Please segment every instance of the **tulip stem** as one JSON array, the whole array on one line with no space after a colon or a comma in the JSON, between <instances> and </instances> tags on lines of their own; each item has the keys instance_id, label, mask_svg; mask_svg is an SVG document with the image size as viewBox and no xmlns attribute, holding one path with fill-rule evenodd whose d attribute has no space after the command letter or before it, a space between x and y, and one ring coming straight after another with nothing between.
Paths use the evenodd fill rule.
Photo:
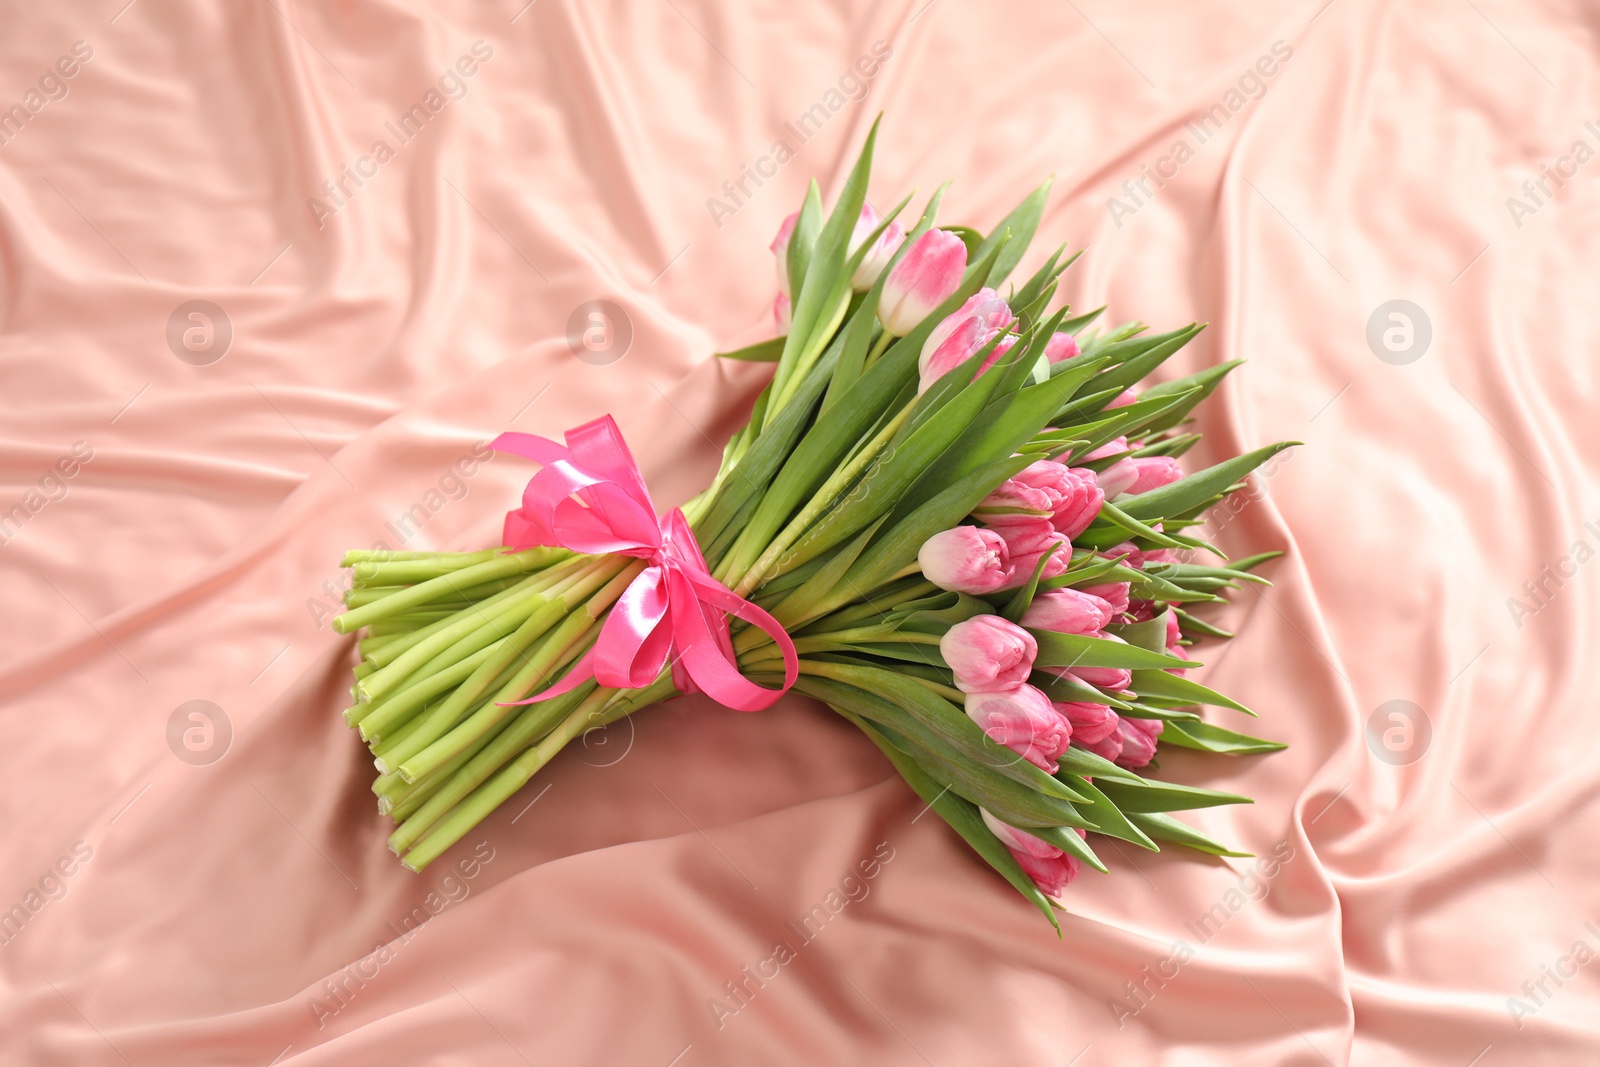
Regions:
<instances>
[{"instance_id":1,"label":"tulip stem","mask_svg":"<svg viewBox=\"0 0 1600 1067\"><path fill-rule=\"evenodd\" d=\"M864 371L872 366L896 338L885 328L869 353L861 369Z\"/></svg>"}]
</instances>

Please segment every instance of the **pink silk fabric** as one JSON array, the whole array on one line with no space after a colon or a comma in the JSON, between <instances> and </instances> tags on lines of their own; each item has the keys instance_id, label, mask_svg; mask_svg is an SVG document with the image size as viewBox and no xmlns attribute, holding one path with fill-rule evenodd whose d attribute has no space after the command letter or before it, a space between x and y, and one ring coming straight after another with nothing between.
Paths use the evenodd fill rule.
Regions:
<instances>
[{"instance_id":1,"label":"pink silk fabric","mask_svg":"<svg viewBox=\"0 0 1600 1067\"><path fill-rule=\"evenodd\" d=\"M12 10L0 42L0 456L4 469L0 698L0 1063L29 1065L760 1064L1567 1065L1600 1059L1596 684L1600 423L1594 234L1600 219L1595 9L1571 0L975 3L946 0L775 6L725 2L420 4L70 0ZM757 716L689 696L587 736L424 874L408 874L387 850L367 752L343 722L354 639L332 633L347 547L476 549L493 543L529 472L485 447L503 429L546 435L611 412L663 508L702 489L768 371L710 354L770 336L775 279L767 244L814 174L831 200L874 113L887 112L870 199L881 208L952 178L943 218L987 228L1048 172L1056 187L1026 272L1061 242L1090 248L1062 284L1072 304L1154 324L1211 323L1167 374L1248 358L1200 414L1200 462L1288 437L1304 441L1208 523L1230 554L1287 550L1217 621L1240 633L1194 675L1262 712L1216 720L1291 744L1267 758L1162 753L1162 776L1257 798L1188 818L1254 857L1223 860L1097 842L1112 871L1078 878L1059 937L910 792L866 739L822 707L792 694Z\"/></svg>"}]
</instances>

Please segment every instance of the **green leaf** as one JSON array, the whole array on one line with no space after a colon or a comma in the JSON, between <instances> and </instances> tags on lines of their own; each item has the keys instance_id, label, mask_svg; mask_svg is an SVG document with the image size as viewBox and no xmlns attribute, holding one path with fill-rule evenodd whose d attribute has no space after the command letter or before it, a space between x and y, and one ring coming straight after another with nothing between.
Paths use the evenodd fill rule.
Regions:
<instances>
[{"instance_id":1,"label":"green leaf","mask_svg":"<svg viewBox=\"0 0 1600 1067\"><path fill-rule=\"evenodd\" d=\"M1218 385L1227 374L1242 364L1243 360L1234 360L1207 369L1190 376L1175 379L1152 386L1143 393L1143 397L1180 394L1195 390L1189 397L1185 406L1150 424L1149 431L1156 432L1168 429L1182 421L1193 408L1213 394Z\"/></svg>"},{"instance_id":2,"label":"green leaf","mask_svg":"<svg viewBox=\"0 0 1600 1067\"><path fill-rule=\"evenodd\" d=\"M1061 547L1059 543L1041 555L1034 568L1029 581L1017 590L1002 613L1003 617L1012 623L1018 623L1031 605L1046 565Z\"/></svg>"},{"instance_id":3,"label":"green leaf","mask_svg":"<svg viewBox=\"0 0 1600 1067\"><path fill-rule=\"evenodd\" d=\"M1019 289L1014 292L1008 302L1014 309L1025 309L1034 304L1046 291L1059 274L1055 266L1067 247L1063 244L1057 248L1032 277Z\"/></svg>"},{"instance_id":4,"label":"green leaf","mask_svg":"<svg viewBox=\"0 0 1600 1067\"><path fill-rule=\"evenodd\" d=\"M1119 713L1127 717L1159 720L1166 722L1181 720L1198 720L1199 716L1193 711L1172 709L1140 701L1129 703L1126 711Z\"/></svg>"},{"instance_id":5,"label":"green leaf","mask_svg":"<svg viewBox=\"0 0 1600 1067\"><path fill-rule=\"evenodd\" d=\"M1103 305L1102 306L1077 317L1065 321L1060 328L1061 332L1065 332L1075 336L1098 319L1107 308ZM1061 367L1067 365L1064 363L1055 365ZM1073 256L1074 260L1081 252Z\"/></svg>"},{"instance_id":6,"label":"green leaf","mask_svg":"<svg viewBox=\"0 0 1600 1067\"><path fill-rule=\"evenodd\" d=\"M787 446L775 457L783 465L775 477L748 478L747 483L761 486L759 504L740 532L736 547L747 567L766 548L791 517L843 463L847 454L853 449L908 382L915 380L917 351L895 345L847 389L843 399L819 417L792 451ZM808 377L806 387L789 408L805 408L801 401L813 383ZM826 369L826 354L812 374L820 376Z\"/></svg>"},{"instance_id":7,"label":"green leaf","mask_svg":"<svg viewBox=\"0 0 1600 1067\"><path fill-rule=\"evenodd\" d=\"M880 453L841 498L790 546L784 557L784 566L800 565L851 536L880 517L887 515L907 496L907 490L948 449L953 441L977 418L997 380L987 374L956 395L942 408L939 418L927 420L902 441ZM950 374L970 374L999 341L998 337Z\"/></svg>"},{"instance_id":8,"label":"green leaf","mask_svg":"<svg viewBox=\"0 0 1600 1067\"><path fill-rule=\"evenodd\" d=\"M1126 780L1113 781L1102 778L1097 783L1108 798L1124 813L1173 811L1230 804L1253 803L1250 798L1234 794L1143 779L1136 785Z\"/></svg>"},{"instance_id":9,"label":"green leaf","mask_svg":"<svg viewBox=\"0 0 1600 1067\"><path fill-rule=\"evenodd\" d=\"M1152 851L1160 850L1142 830L1130 821L1118 805L1111 800L1106 793L1081 776L1068 774L1063 776L1074 790L1087 795L1087 800L1078 802L1074 805L1078 812L1093 822L1092 830L1121 839Z\"/></svg>"},{"instance_id":10,"label":"green leaf","mask_svg":"<svg viewBox=\"0 0 1600 1067\"><path fill-rule=\"evenodd\" d=\"M877 330L877 311L888 277L914 241L931 226L945 187L941 186L930 199L920 220L902 242L850 318L846 330L846 341L822 407L823 414L845 396L848 390L859 378L865 367L866 357ZM896 213L909 201L909 197L895 209ZM869 249L871 242L863 242L863 249ZM886 218L882 226L889 224Z\"/></svg>"},{"instance_id":11,"label":"green leaf","mask_svg":"<svg viewBox=\"0 0 1600 1067\"><path fill-rule=\"evenodd\" d=\"M820 188L813 178L809 183L787 250L787 271L790 281L791 303L797 302L801 294L812 256L812 252L822 225L822 208Z\"/></svg>"},{"instance_id":12,"label":"green leaf","mask_svg":"<svg viewBox=\"0 0 1600 1067\"><path fill-rule=\"evenodd\" d=\"M1169 815L1162 813L1140 813L1130 813L1128 819L1156 840L1185 846L1212 855L1224 857L1251 857L1252 853L1231 850Z\"/></svg>"},{"instance_id":13,"label":"green leaf","mask_svg":"<svg viewBox=\"0 0 1600 1067\"><path fill-rule=\"evenodd\" d=\"M757 362L775 362L781 357L786 337L780 336L738 349L715 354L721 358Z\"/></svg>"},{"instance_id":14,"label":"green leaf","mask_svg":"<svg viewBox=\"0 0 1600 1067\"><path fill-rule=\"evenodd\" d=\"M793 401L775 417L725 479L715 501L695 529L696 536L707 549L707 557L713 564L722 557L720 551L713 554L712 546L718 543L724 530L740 528L734 518L751 513L744 506L753 499L760 500L763 491L771 484L774 472L790 458L794 443L804 429L823 388L828 382L832 359L836 357L836 349L830 348L801 386Z\"/></svg>"},{"instance_id":15,"label":"green leaf","mask_svg":"<svg viewBox=\"0 0 1600 1067\"><path fill-rule=\"evenodd\" d=\"M1056 780L1001 746L994 746L1000 754L986 757L963 753L920 723L919 719L881 697L858 688L814 677L802 677L797 689L871 722L902 750L916 757L920 764L966 798L985 807L1008 824L1023 828L1060 825L1087 828L1087 822L1070 802L1017 780L1023 766L1077 796L1077 786Z\"/></svg>"},{"instance_id":16,"label":"green leaf","mask_svg":"<svg viewBox=\"0 0 1600 1067\"><path fill-rule=\"evenodd\" d=\"M1097 349L1096 354L1110 358L1112 366L1101 375L1094 385L1094 389L1130 388L1147 376L1203 329L1198 323L1163 334L1114 342Z\"/></svg>"},{"instance_id":17,"label":"green leaf","mask_svg":"<svg viewBox=\"0 0 1600 1067\"><path fill-rule=\"evenodd\" d=\"M1192 564L1168 563L1166 564L1153 564L1156 573L1165 578L1179 584L1184 584L1193 579L1214 580L1225 582L1245 582L1266 586L1273 584L1269 580L1253 574L1233 568L1213 567Z\"/></svg>"},{"instance_id":18,"label":"green leaf","mask_svg":"<svg viewBox=\"0 0 1600 1067\"><path fill-rule=\"evenodd\" d=\"M909 500L921 499L938 487L949 484L982 464L1013 454L1024 446L1042 429L1072 391L1078 379L1074 376L1064 375L994 398L906 494ZM999 367L983 377L991 377Z\"/></svg>"},{"instance_id":19,"label":"green leaf","mask_svg":"<svg viewBox=\"0 0 1600 1067\"><path fill-rule=\"evenodd\" d=\"M847 590L861 589L869 590L915 560L923 543L935 533L955 526L985 496L997 485L1035 460L1032 454L1024 454L986 466L963 477L929 499L903 518L892 521L841 582Z\"/></svg>"},{"instance_id":20,"label":"green leaf","mask_svg":"<svg viewBox=\"0 0 1600 1067\"><path fill-rule=\"evenodd\" d=\"M1072 855L1103 873L1109 873L1107 868L1076 830L1065 827L1034 827L1020 831L1032 835Z\"/></svg>"},{"instance_id":21,"label":"green leaf","mask_svg":"<svg viewBox=\"0 0 1600 1067\"><path fill-rule=\"evenodd\" d=\"M1073 746L1060 757L1058 778L1064 775L1077 775L1097 781L1103 785L1107 780L1120 781L1135 785L1145 781L1137 774L1078 746Z\"/></svg>"},{"instance_id":22,"label":"green leaf","mask_svg":"<svg viewBox=\"0 0 1600 1067\"><path fill-rule=\"evenodd\" d=\"M816 572L812 579L803 584L771 611L775 618L806 618L817 605L837 584L862 553L885 519L880 519L865 530L854 540L840 547L826 558L826 562Z\"/></svg>"},{"instance_id":23,"label":"green leaf","mask_svg":"<svg viewBox=\"0 0 1600 1067\"><path fill-rule=\"evenodd\" d=\"M1153 652L1165 654L1167 650L1166 643L1167 629L1166 614L1164 611L1149 620L1136 623L1105 626L1105 631L1119 637L1128 644L1135 645ZM1159 671L1149 673L1165 673Z\"/></svg>"},{"instance_id":24,"label":"green leaf","mask_svg":"<svg viewBox=\"0 0 1600 1067\"><path fill-rule=\"evenodd\" d=\"M1130 498L1119 506L1130 516L1148 521L1183 512L1204 503L1222 492L1274 455L1301 442L1290 441L1273 444L1225 461L1165 485Z\"/></svg>"},{"instance_id":25,"label":"green leaf","mask_svg":"<svg viewBox=\"0 0 1600 1067\"><path fill-rule=\"evenodd\" d=\"M1052 702L1074 702L1103 704L1119 711L1129 706L1097 687L1068 676L1060 676L1044 671L1036 671L1030 676L1029 683L1044 692Z\"/></svg>"},{"instance_id":26,"label":"green leaf","mask_svg":"<svg viewBox=\"0 0 1600 1067\"><path fill-rule=\"evenodd\" d=\"M993 229L973 255L980 256L996 247L997 236L1009 232L1010 238L989 275L989 287L997 289L1021 260L1039 225L1050 188L1054 180L1053 176L1032 192Z\"/></svg>"},{"instance_id":27,"label":"green leaf","mask_svg":"<svg viewBox=\"0 0 1600 1067\"><path fill-rule=\"evenodd\" d=\"M975 761L988 771L997 772L1028 788L1057 799L1075 803L1085 796L989 738L975 722L948 700L895 670L839 663L815 664L812 668L837 683L854 688L877 699L852 709L894 729L927 748L930 737L944 745L943 755ZM928 649L940 664L936 646L922 646Z\"/></svg>"},{"instance_id":28,"label":"green leaf","mask_svg":"<svg viewBox=\"0 0 1600 1067\"><path fill-rule=\"evenodd\" d=\"M1129 644L1095 637L1029 629L1039 646L1035 665L1062 667L1099 667L1119 669L1199 667L1199 663L1184 660Z\"/></svg>"},{"instance_id":29,"label":"green leaf","mask_svg":"<svg viewBox=\"0 0 1600 1067\"><path fill-rule=\"evenodd\" d=\"M948 785L942 785L927 774L912 756L900 750L876 727L841 711L881 749L902 777L923 800L1026 899L1037 907L1060 933L1060 927L1051 904L1017 862L1009 850L984 823L977 807L951 791Z\"/></svg>"},{"instance_id":30,"label":"green leaf","mask_svg":"<svg viewBox=\"0 0 1600 1067\"><path fill-rule=\"evenodd\" d=\"M1106 522L1127 534L1163 547L1172 548L1188 547L1182 541L1169 536L1130 516L1109 501L1104 501L1096 517Z\"/></svg>"},{"instance_id":31,"label":"green leaf","mask_svg":"<svg viewBox=\"0 0 1600 1067\"><path fill-rule=\"evenodd\" d=\"M1181 609L1172 608L1177 614L1184 632L1197 634L1201 636L1223 639L1229 639L1236 635L1231 632L1220 628Z\"/></svg>"},{"instance_id":32,"label":"green leaf","mask_svg":"<svg viewBox=\"0 0 1600 1067\"><path fill-rule=\"evenodd\" d=\"M1198 720L1168 722L1159 740L1183 747L1224 754L1246 755L1280 751L1288 746L1284 743L1270 741L1232 731Z\"/></svg>"},{"instance_id":33,"label":"green leaf","mask_svg":"<svg viewBox=\"0 0 1600 1067\"><path fill-rule=\"evenodd\" d=\"M1262 563L1284 556L1284 552L1279 549L1250 556L1236 561L1232 561L1231 565L1233 569L1241 571L1251 571Z\"/></svg>"},{"instance_id":34,"label":"green leaf","mask_svg":"<svg viewBox=\"0 0 1600 1067\"><path fill-rule=\"evenodd\" d=\"M1188 678L1159 671L1135 670L1132 687L1142 697L1155 697L1170 701L1181 701L1191 705L1206 705L1226 708L1254 716L1255 712L1222 694Z\"/></svg>"},{"instance_id":35,"label":"green leaf","mask_svg":"<svg viewBox=\"0 0 1600 1067\"><path fill-rule=\"evenodd\" d=\"M878 125L875 120L835 206L816 238L802 286L793 298L791 327L773 384L774 402L781 411L792 388L791 379L807 370L810 361L827 340L827 321L835 314L840 295L849 293L848 244L859 218L869 180ZM795 245L791 241L791 262Z\"/></svg>"}]
</instances>

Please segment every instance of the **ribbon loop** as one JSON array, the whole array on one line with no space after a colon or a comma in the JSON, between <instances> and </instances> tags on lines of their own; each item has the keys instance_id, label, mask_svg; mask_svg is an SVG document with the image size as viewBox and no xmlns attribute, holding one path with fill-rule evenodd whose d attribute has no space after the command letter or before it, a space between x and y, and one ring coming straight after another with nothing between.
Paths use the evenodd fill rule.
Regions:
<instances>
[{"instance_id":1,"label":"ribbon loop","mask_svg":"<svg viewBox=\"0 0 1600 1067\"><path fill-rule=\"evenodd\" d=\"M536 702L567 692L591 678L610 688L643 689L670 666L676 684L686 692L699 691L738 711L764 710L796 683L799 662L793 641L770 614L713 578L688 522L679 508L658 517L644 480L613 419L607 415L565 432L566 446L535 435L504 432L489 447L543 464L524 489L521 508L507 513L502 542L511 549L553 545L586 554L620 554L642 558L650 563L626 588L613 607L594 645L560 683L521 703ZM739 672L727 620L729 614L761 629L777 644L783 656L785 681L779 690L756 685Z\"/></svg>"}]
</instances>

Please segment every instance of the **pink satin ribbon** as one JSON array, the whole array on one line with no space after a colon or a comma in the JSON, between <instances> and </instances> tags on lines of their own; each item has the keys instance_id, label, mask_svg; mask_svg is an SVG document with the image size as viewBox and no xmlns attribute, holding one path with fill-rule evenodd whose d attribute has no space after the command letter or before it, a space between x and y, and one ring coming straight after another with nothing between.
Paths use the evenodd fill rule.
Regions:
<instances>
[{"instance_id":1,"label":"pink satin ribbon","mask_svg":"<svg viewBox=\"0 0 1600 1067\"><path fill-rule=\"evenodd\" d=\"M794 685L798 674L797 654L791 638L769 613L740 597L713 578L686 519L677 507L658 518L641 473L609 414L565 432L566 446L531 434L503 433L490 444L494 450L518 455L545 465L526 485L521 508L507 513L502 543L511 548L556 546L587 554L622 554L650 561L615 603L594 645L560 683L521 703L537 702L566 692L592 677L606 687L638 689L650 685L670 663L676 685L685 692L699 691L738 711L757 711L769 706ZM731 614L764 630L782 651L786 675L782 689L766 689L748 680L738 671L726 616Z\"/></svg>"}]
</instances>

